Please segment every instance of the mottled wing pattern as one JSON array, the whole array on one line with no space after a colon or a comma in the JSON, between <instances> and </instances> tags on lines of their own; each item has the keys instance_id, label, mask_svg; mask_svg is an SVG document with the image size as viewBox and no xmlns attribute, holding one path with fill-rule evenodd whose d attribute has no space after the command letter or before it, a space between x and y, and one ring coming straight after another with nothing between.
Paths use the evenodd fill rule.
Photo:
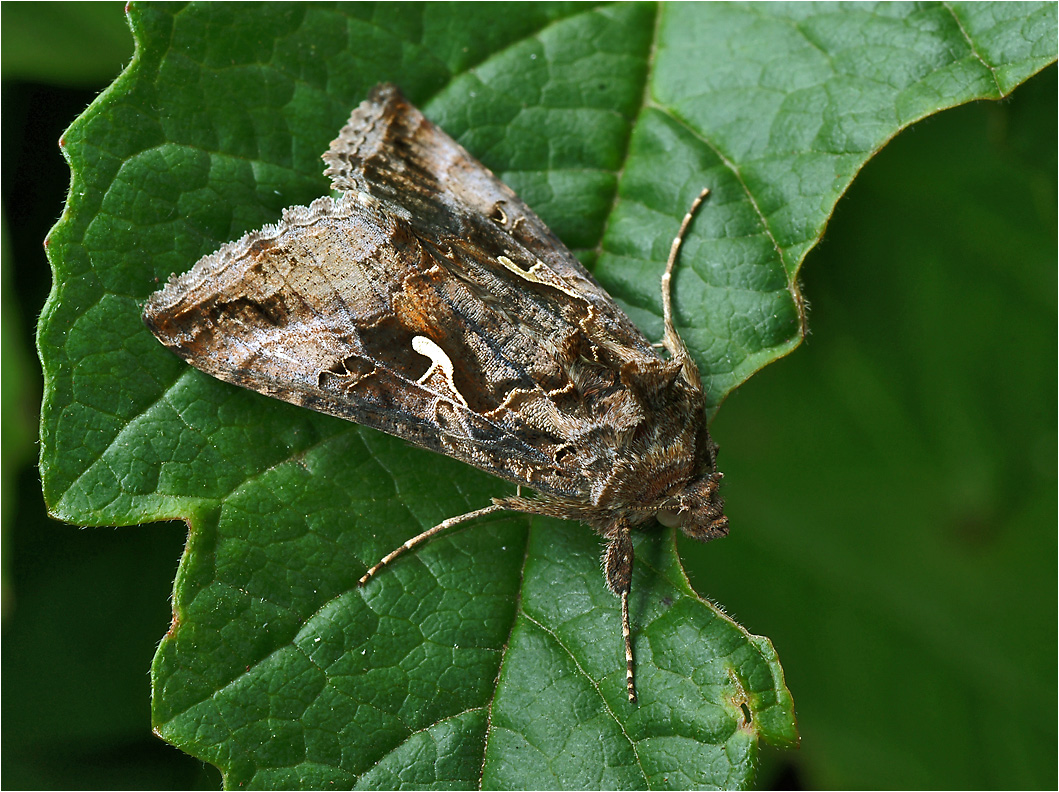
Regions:
<instances>
[{"instance_id":1,"label":"mottled wing pattern","mask_svg":"<svg viewBox=\"0 0 1059 792\"><path fill-rule=\"evenodd\" d=\"M681 238L675 239L662 287L668 359L664 361L595 280L518 197L388 85L382 85L357 109L323 158L340 196L285 210L281 221L221 247L148 299L143 319L159 339L194 366L224 381L378 429L536 490L537 498L510 497L419 534L367 571L362 584L400 553L462 519L503 508L583 520L608 539L603 563L609 587L621 596L628 693L635 700L628 602L633 560L632 527L657 517L704 541L727 533L712 442L705 428L705 403L696 371L672 325L667 282Z\"/></svg>"},{"instance_id":2,"label":"mottled wing pattern","mask_svg":"<svg viewBox=\"0 0 1059 792\"><path fill-rule=\"evenodd\" d=\"M635 356L655 357L649 343L608 294L535 213L513 191L403 97L393 84L380 84L357 109L323 156L334 190L369 193L388 206L407 213L413 228L429 237L439 232L466 241L473 252L494 260L498 242L511 250L508 254L524 271L539 261L548 274L594 308L592 333L618 342Z\"/></svg>"},{"instance_id":3,"label":"mottled wing pattern","mask_svg":"<svg viewBox=\"0 0 1059 792\"><path fill-rule=\"evenodd\" d=\"M283 221L224 246L152 297L145 307L145 321L162 341L195 366L223 380L378 429L467 462L499 476L566 498L591 502L593 475L612 467L613 410L637 423L642 418L607 351L592 346L575 327L587 317L585 306L550 286L537 284L499 264L485 265L440 239L424 240L403 220L363 195L347 194L337 201L327 198L285 212ZM518 291L520 314L514 317L507 307ZM578 351L573 363L559 363L567 349ZM590 391L600 398L582 399Z\"/></svg>"},{"instance_id":4,"label":"mottled wing pattern","mask_svg":"<svg viewBox=\"0 0 1059 792\"><path fill-rule=\"evenodd\" d=\"M592 505L617 465L627 438L647 419L638 382L662 389L676 375L587 272L518 197L389 86L380 86L355 112L325 158L342 197L287 210L282 221L222 247L150 299L144 319L159 338L194 365L223 380L370 426L561 498Z\"/></svg>"},{"instance_id":5,"label":"mottled wing pattern","mask_svg":"<svg viewBox=\"0 0 1059 792\"><path fill-rule=\"evenodd\" d=\"M144 321L163 342L193 365L218 378L281 399L377 428L429 449L449 454L504 477L524 480L522 466L548 466L548 458L516 434L469 408L452 383L459 381L463 391L472 390L448 371L450 358L415 337L430 338L425 302L429 299L429 255L403 222L349 195L336 202L324 197L309 206L286 210L282 221L222 247L154 295L145 306ZM403 295L403 287L420 288L425 301L414 306Z\"/></svg>"}]
</instances>

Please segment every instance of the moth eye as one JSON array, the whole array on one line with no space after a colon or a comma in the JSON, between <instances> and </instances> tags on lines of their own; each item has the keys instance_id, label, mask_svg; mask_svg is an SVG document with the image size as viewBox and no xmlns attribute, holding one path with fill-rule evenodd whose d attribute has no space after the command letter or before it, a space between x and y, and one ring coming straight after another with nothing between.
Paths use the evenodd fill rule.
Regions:
<instances>
[{"instance_id":1,"label":"moth eye","mask_svg":"<svg viewBox=\"0 0 1059 792\"><path fill-rule=\"evenodd\" d=\"M490 214L490 219L502 226L506 226L508 222L508 217L501 207L501 203L494 204L492 211Z\"/></svg>"},{"instance_id":2,"label":"moth eye","mask_svg":"<svg viewBox=\"0 0 1059 792\"><path fill-rule=\"evenodd\" d=\"M665 509L657 512L656 517L659 523L666 527L672 528L680 526L681 521L676 511L669 509Z\"/></svg>"}]
</instances>

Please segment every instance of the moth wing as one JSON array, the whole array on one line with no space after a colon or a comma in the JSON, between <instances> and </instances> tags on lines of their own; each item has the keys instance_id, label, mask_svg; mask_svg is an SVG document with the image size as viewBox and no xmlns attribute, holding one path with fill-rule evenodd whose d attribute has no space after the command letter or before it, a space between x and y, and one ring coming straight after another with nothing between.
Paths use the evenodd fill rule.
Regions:
<instances>
[{"instance_id":1,"label":"moth wing","mask_svg":"<svg viewBox=\"0 0 1059 792\"><path fill-rule=\"evenodd\" d=\"M619 340L623 346L635 349L638 356L655 357L647 340L602 287L544 223L507 185L426 117L391 84L379 84L355 111L323 157L334 190L367 193L405 215L413 227L427 237L440 234L463 241L468 249L486 251L491 259L501 252L527 271L540 261L548 277L563 281L567 290L594 306L596 330Z\"/></svg>"},{"instance_id":2,"label":"moth wing","mask_svg":"<svg viewBox=\"0 0 1059 792\"><path fill-rule=\"evenodd\" d=\"M449 249L446 259L432 242L422 240L408 223L362 195L347 194L337 201L327 198L285 211L283 220L222 247L152 296L145 306L144 320L158 338L189 363L220 379L274 397L369 426L461 460L508 480L580 502L592 499L591 473L612 463L596 454L580 458L585 432L592 428L578 413L576 389L554 345L570 334L563 304L546 290L532 298L535 315L532 328L504 313L503 296L520 277L501 268L487 284L466 270L465 252ZM616 375L605 371L602 383L614 386Z\"/></svg>"}]
</instances>

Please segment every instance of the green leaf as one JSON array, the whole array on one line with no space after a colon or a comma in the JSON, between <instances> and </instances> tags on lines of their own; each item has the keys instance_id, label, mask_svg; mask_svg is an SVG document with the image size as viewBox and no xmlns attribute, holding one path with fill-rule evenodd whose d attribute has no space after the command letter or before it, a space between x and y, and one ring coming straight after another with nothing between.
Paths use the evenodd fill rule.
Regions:
<instances>
[{"instance_id":1,"label":"green leaf","mask_svg":"<svg viewBox=\"0 0 1059 792\"><path fill-rule=\"evenodd\" d=\"M758 375L725 404L712 428L724 452L731 535L725 542L680 547L691 581L776 642L798 709L801 751L773 758L799 777L781 779L765 766L761 777L766 787L794 779L804 789L857 788L867 779L880 789L1045 788L1054 785L1056 726L1050 702L1056 700L1056 428L1055 351L1057 71L1054 66L1019 89L1008 103L977 103L929 119L898 138L866 166L833 216L824 243L810 254L804 269L805 293L812 298L812 334L804 349Z\"/></svg>"},{"instance_id":2,"label":"green leaf","mask_svg":"<svg viewBox=\"0 0 1059 792\"><path fill-rule=\"evenodd\" d=\"M418 786L683 787L748 785L760 739L780 745L796 741L791 700L769 641L751 636L688 587L668 532L639 538L632 605L641 705L624 700L618 610L598 571L599 542L581 526L523 517L490 520L434 541L359 590L354 583L365 568L409 536L448 517L483 505L507 488L482 474L377 434L214 382L169 355L139 323L139 305L161 280L227 241L327 191L318 156L371 84L393 80L436 121L511 184L584 259L648 334L660 336L658 277L679 218L702 185L714 189L688 240L674 287L678 321L704 372L714 406L757 369L796 347L804 331L797 270L856 171L898 130L933 111L977 98L998 98L1055 58L1055 7L1046 5L794 6L673 5L363 6L132 6L137 52L131 68L69 129L62 142L75 174L66 213L47 242L57 284L42 317L38 342L46 374L41 467L46 499L56 516L90 525L188 518L189 542L176 582L173 623L153 668L155 727L166 739L222 768L228 786Z\"/></svg>"}]
</instances>

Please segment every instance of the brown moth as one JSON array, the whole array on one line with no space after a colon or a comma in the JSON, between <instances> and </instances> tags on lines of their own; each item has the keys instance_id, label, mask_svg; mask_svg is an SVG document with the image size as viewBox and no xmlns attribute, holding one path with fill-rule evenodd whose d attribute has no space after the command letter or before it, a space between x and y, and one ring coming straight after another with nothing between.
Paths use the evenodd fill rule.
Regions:
<instances>
[{"instance_id":1,"label":"brown moth","mask_svg":"<svg viewBox=\"0 0 1059 792\"><path fill-rule=\"evenodd\" d=\"M681 241L705 191L697 198L675 237L662 280L663 358L585 268L516 194L416 109L391 85L379 85L357 109L323 157L338 197L284 210L282 220L225 245L153 295L144 308L144 322L163 343L194 366L224 381L392 434L411 443L458 459L537 493L493 499L492 505L448 520L412 538L365 572L361 585L405 551L454 525L495 511L510 510L582 521L606 539L603 562L607 585L620 597L629 699L636 702L628 604L633 560L631 529L655 519L703 542L727 534L715 447L707 430L705 398L698 370L674 326L669 284Z\"/></svg>"}]
</instances>

